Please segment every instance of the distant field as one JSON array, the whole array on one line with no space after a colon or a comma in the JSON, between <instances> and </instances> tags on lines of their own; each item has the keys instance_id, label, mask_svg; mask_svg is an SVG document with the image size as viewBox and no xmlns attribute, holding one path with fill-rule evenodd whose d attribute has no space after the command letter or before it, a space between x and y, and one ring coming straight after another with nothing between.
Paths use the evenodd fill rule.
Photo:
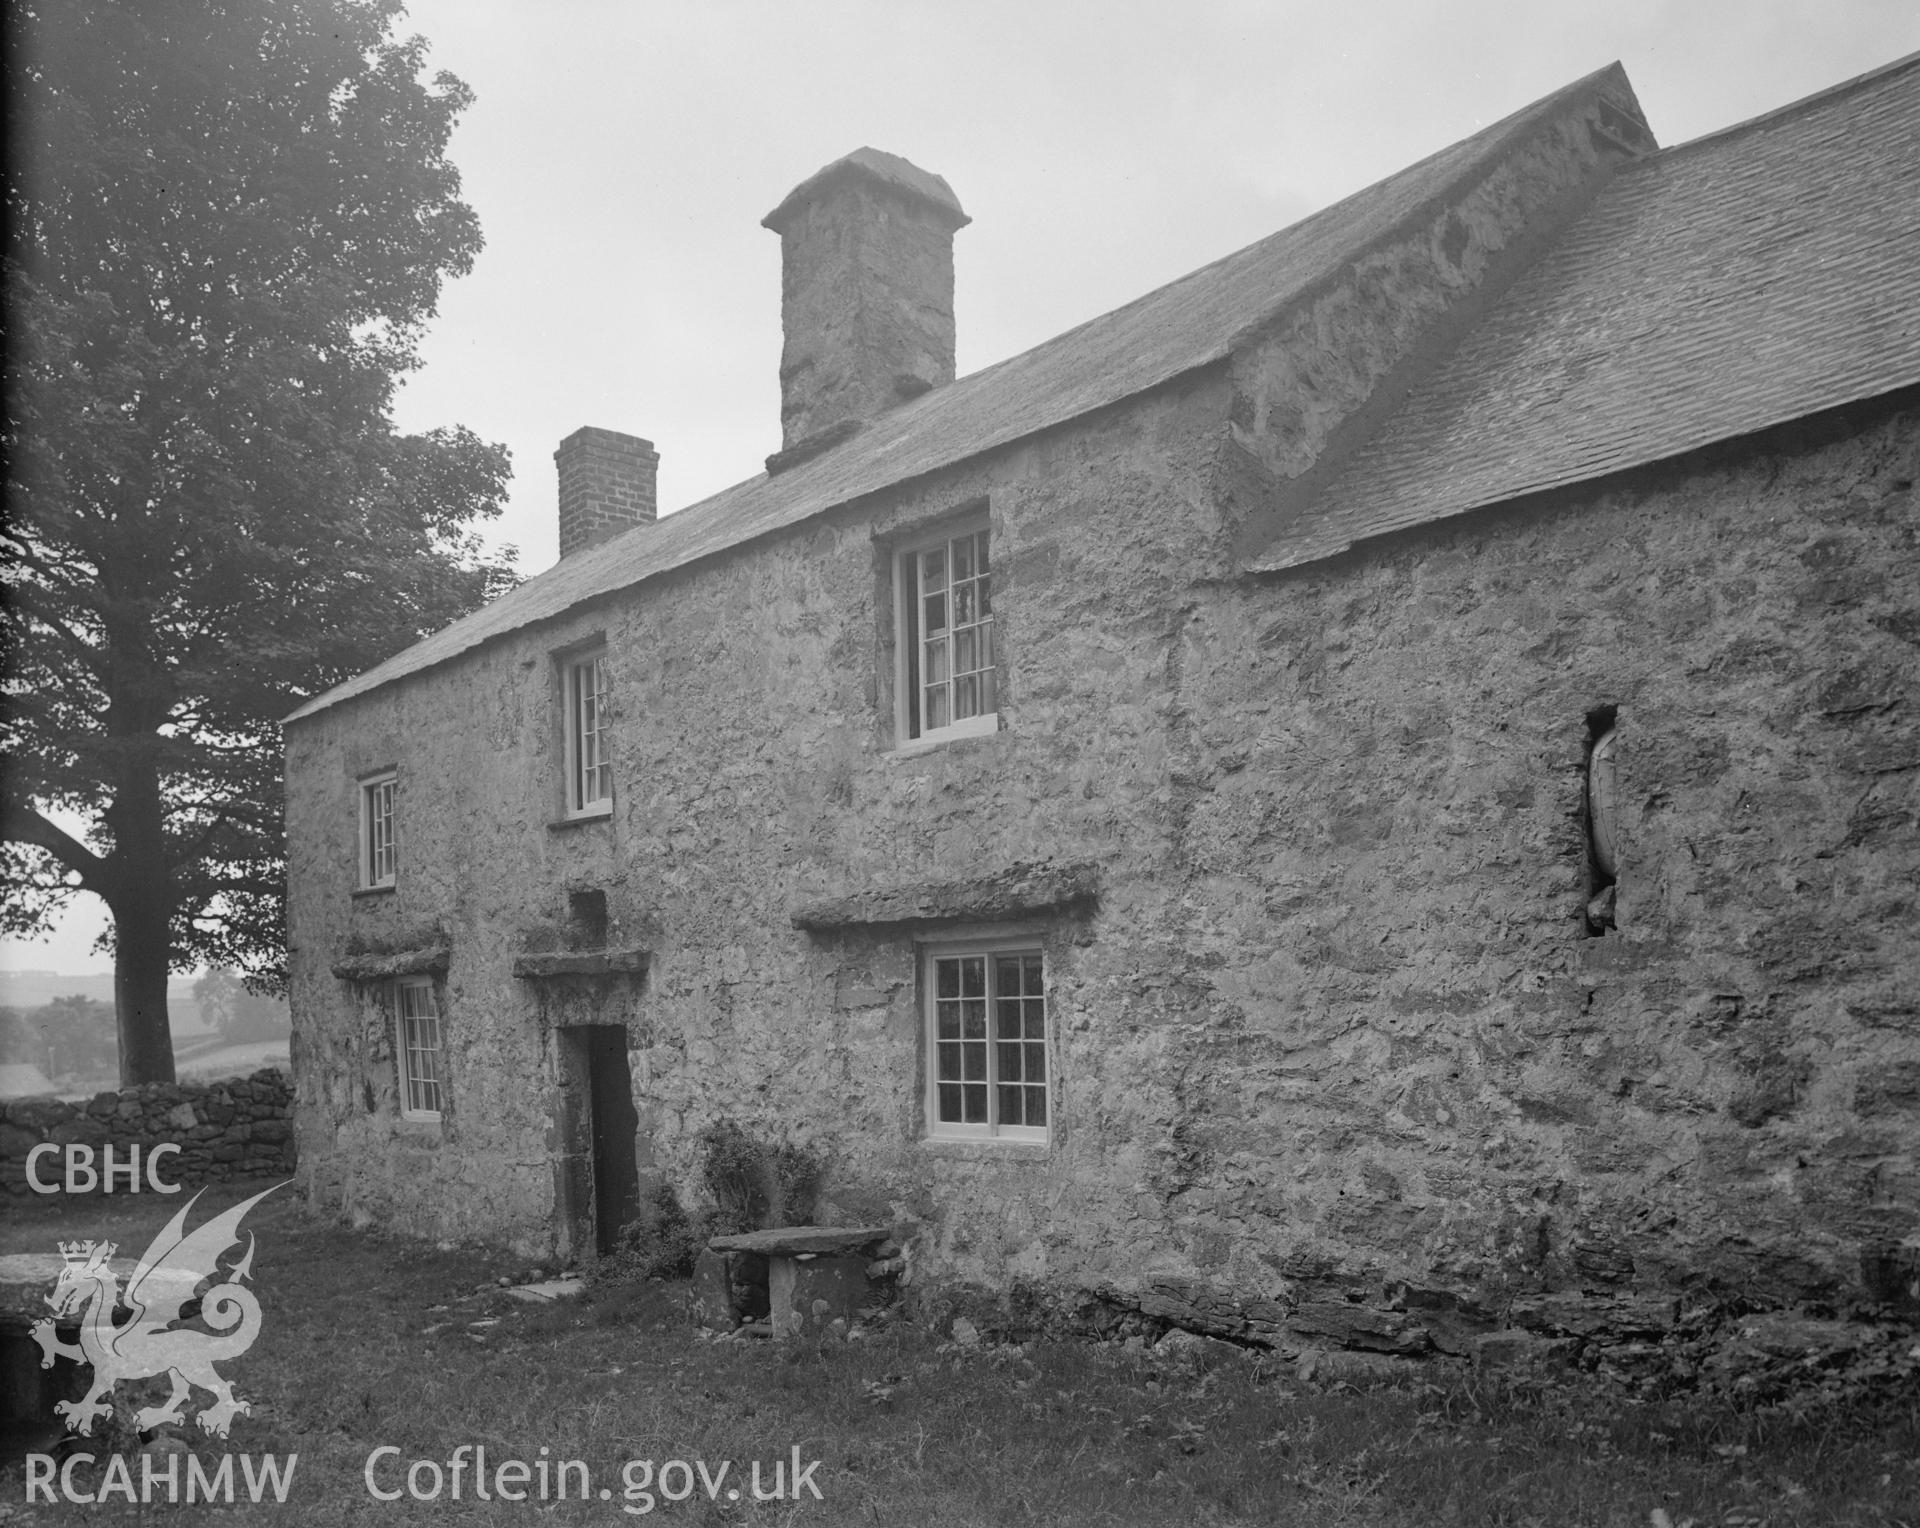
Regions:
<instances>
[{"instance_id":1,"label":"distant field","mask_svg":"<svg viewBox=\"0 0 1920 1528\"><path fill-rule=\"evenodd\" d=\"M68 974L36 970L12 970L0 968L0 1007L28 1011L63 997L78 995L111 1005L115 997L111 972ZM212 1032L202 1020L194 994L192 977L171 977L168 986L169 1021L176 1040Z\"/></svg>"},{"instance_id":2,"label":"distant field","mask_svg":"<svg viewBox=\"0 0 1920 1528\"><path fill-rule=\"evenodd\" d=\"M289 1064L289 1043L286 1037L189 1051L183 1046L176 1049L176 1074L181 1078L208 1078L249 1074L263 1067L286 1068Z\"/></svg>"},{"instance_id":3,"label":"distant field","mask_svg":"<svg viewBox=\"0 0 1920 1528\"><path fill-rule=\"evenodd\" d=\"M230 1045L202 1017L191 976L176 976L169 979L168 1005L177 1076L202 1080L247 1074L266 1066L287 1067L290 1059L287 1034ZM77 996L112 1007L113 975L105 971L77 974L0 968L0 1007L26 1016L61 998ZM118 1086L117 1070L109 1061L89 1075L57 1079L53 1090L64 1099L84 1098ZM0 1074L0 1099L45 1090L18 1072Z\"/></svg>"},{"instance_id":4,"label":"distant field","mask_svg":"<svg viewBox=\"0 0 1920 1528\"><path fill-rule=\"evenodd\" d=\"M35 970L14 970L0 967L0 1007L29 1012L57 999L76 995L110 1005L114 1002L113 975L109 972L66 974ZM168 982L168 1003L170 1026L176 1042L214 1033L212 1026L203 1020L194 990L195 977L174 975Z\"/></svg>"},{"instance_id":5,"label":"distant field","mask_svg":"<svg viewBox=\"0 0 1920 1528\"><path fill-rule=\"evenodd\" d=\"M205 1080L248 1075L266 1066L287 1069L290 1065L289 1040L285 1037L230 1045L222 1043L212 1032L189 1039L175 1038L175 1075L182 1080ZM90 1077L62 1082L53 1089L54 1095L69 1100L87 1099L100 1092L118 1089L118 1077L108 1069ZM45 1090L22 1083L15 1087L12 1073L0 1073L0 1099Z\"/></svg>"}]
</instances>

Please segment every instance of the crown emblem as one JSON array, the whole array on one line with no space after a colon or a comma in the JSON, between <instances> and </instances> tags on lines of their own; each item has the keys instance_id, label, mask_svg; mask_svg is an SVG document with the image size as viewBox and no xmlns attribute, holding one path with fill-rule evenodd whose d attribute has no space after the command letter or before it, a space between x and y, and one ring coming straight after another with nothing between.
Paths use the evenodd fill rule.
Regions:
<instances>
[{"instance_id":1,"label":"crown emblem","mask_svg":"<svg viewBox=\"0 0 1920 1528\"><path fill-rule=\"evenodd\" d=\"M104 1262L116 1249L113 1243L96 1243L90 1239L70 1242L59 1242L59 1251L68 1267L84 1266L96 1261Z\"/></svg>"}]
</instances>

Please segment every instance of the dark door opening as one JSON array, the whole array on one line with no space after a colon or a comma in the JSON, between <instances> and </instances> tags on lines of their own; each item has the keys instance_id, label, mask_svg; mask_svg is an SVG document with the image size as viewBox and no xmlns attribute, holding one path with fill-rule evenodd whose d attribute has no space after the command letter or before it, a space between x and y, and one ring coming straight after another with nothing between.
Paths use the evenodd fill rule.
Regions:
<instances>
[{"instance_id":1,"label":"dark door opening","mask_svg":"<svg viewBox=\"0 0 1920 1528\"><path fill-rule=\"evenodd\" d=\"M633 1095L625 1025L595 1024L560 1029L563 1109L562 1214L569 1223L571 1246L605 1254L615 1249L620 1229L639 1218L639 1185L635 1146L638 1118Z\"/></svg>"}]
</instances>

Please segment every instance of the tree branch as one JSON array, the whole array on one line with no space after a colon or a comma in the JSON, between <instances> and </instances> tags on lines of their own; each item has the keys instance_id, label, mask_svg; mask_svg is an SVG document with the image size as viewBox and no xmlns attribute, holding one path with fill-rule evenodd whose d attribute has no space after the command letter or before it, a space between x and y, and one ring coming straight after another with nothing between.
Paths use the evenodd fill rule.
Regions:
<instances>
[{"instance_id":1,"label":"tree branch","mask_svg":"<svg viewBox=\"0 0 1920 1528\"><path fill-rule=\"evenodd\" d=\"M88 641L51 613L38 597L40 591L36 586L16 583L11 592L19 607L30 620L59 637L74 655L91 671L101 672L108 657L97 643Z\"/></svg>"},{"instance_id":2,"label":"tree branch","mask_svg":"<svg viewBox=\"0 0 1920 1528\"><path fill-rule=\"evenodd\" d=\"M235 809L230 805L220 808L212 818L194 838L184 857L188 862L198 862L203 856L215 833L235 816Z\"/></svg>"},{"instance_id":3,"label":"tree branch","mask_svg":"<svg viewBox=\"0 0 1920 1528\"><path fill-rule=\"evenodd\" d=\"M111 878L108 862L53 823L32 806L8 806L0 816L0 833L7 841L30 845L45 850L69 869L80 875L83 888L104 895L104 887Z\"/></svg>"}]
</instances>

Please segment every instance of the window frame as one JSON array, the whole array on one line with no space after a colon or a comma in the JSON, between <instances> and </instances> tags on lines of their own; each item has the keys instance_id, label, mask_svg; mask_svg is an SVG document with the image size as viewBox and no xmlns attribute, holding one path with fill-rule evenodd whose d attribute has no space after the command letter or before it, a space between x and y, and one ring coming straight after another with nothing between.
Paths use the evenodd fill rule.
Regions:
<instances>
[{"instance_id":1,"label":"window frame","mask_svg":"<svg viewBox=\"0 0 1920 1528\"><path fill-rule=\"evenodd\" d=\"M404 1120L416 1122L438 1122L444 1119L447 1090L445 1029L436 984L430 976L409 976L396 979L392 987L392 1006L394 1030L394 1050L400 1114ZM432 1026L432 1045L414 1045L409 1023L429 1019ZM424 1013L408 1013L408 993L424 993L428 1011ZM430 1076L415 1073L415 1055L431 1055L434 1059ZM417 1083L423 1100L431 1095L432 1106L414 1103Z\"/></svg>"},{"instance_id":2,"label":"window frame","mask_svg":"<svg viewBox=\"0 0 1920 1528\"><path fill-rule=\"evenodd\" d=\"M992 563L987 554L992 541L990 518L980 510L897 542L890 549L894 636L894 736L896 751L912 751L961 738L991 735L999 731L1004 651L999 639L1000 616L992 607ZM960 631L953 626L950 615L945 629L949 702L959 679L979 675L993 695L991 708L937 727L926 727L922 713L924 656L922 571L921 558L930 551L943 548L947 565L945 586L938 593L953 599L953 546L962 541L970 542L977 571L964 581L977 586L985 582L985 616L961 629L974 634L984 629L992 661L961 676L952 672Z\"/></svg>"},{"instance_id":3,"label":"window frame","mask_svg":"<svg viewBox=\"0 0 1920 1528\"><path fill-rule=\"evenodd\" d=\"M1058 1121L1056 1104L1058 1075L1052 995L1049 989L1045 943L1036 933L1009 933L921 941L918 952L922 1045L922 1089L925 1139L935 1142L974 1142L1033 1146L1051 1144ZM941 1078L941 1054L939 962L983 958L983 1000L987 1006L984 1041L986 1120L978 1123L941 1118L940 1091L943 1081L960 1082ZM1001 961L1037 961L1039 991L1014 994L1017 1001L1040 1001L1041 1032L1038 1042L1045 1075L1040 1081L1045 1123L1009 1125L1002 1122L1000 1092L1002 1084L1000 1050L1006 1043L1037 1043L1023 1034L1019 1042L1002 1040L997 1033L1000 965Z\"/></svg>"},{"instance_id":4,"label":"window frame","mask_svg":"<svg viewBox=\"0 0 1920 1528\"><path fill-rule=\"evenodd\" d=\"M564 760L563 815L567 820L609 816L613 809L613 778L607 740L607 698L609 694L604 646L562 654L558 659ZM589 775L598 776L601 794L588 795ZM597 683L592 691L583 691L582 678L590 671ZM583 703L589 694L594 702L591 729ZM590 750L586 747L589 737L594 747Z\"/></svg>"},{"instance_id":5,"label":"window frame","mask_svg":"<svg viewBox=\"0 0 1920 1528\"><path fill-rule=\"evenodd\" d=\"M390 767L358 778L357 783L357 890L386 891L396 888L398 863L397 816L397 768ZM376 833L382 819L375 808L383 797L385 804L384 822L386 830L384 844L376 847ZM382 848L388 863L384 877L379 870L379 861Z\"/></svg>"}]
</instances>

